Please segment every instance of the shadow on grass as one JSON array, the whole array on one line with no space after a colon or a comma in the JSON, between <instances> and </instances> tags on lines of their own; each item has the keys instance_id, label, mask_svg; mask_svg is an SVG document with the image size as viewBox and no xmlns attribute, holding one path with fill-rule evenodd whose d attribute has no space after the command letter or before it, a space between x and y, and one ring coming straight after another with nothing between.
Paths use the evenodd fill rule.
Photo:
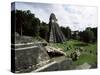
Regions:
<instances>
[{"instance_id":1,"label":"shadow on grass","mask_svg":"<svg viewBox=\"0 0 100 75\"><path fill-rule=\"evenodd\" d=\"M84 43L80 43L78 44L74 44L74 46L88 46L88 44Z\"/></svg>"}]
</instances>

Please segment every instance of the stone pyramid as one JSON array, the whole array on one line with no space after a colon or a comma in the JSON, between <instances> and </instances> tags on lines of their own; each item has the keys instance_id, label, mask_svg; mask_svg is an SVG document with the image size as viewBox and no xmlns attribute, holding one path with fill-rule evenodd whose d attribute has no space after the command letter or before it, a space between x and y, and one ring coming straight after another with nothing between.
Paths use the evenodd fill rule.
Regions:
<instances>
[{"instance_id":1,"label":"stone pyramid","mask_svg":"<svg viewBox=\"0 0 100 75\"><path fill-rule=\"evenodd\" d=\"M49 20L49 28L48 41L50 43L61 43L65 41L66 39L59 26L57 22L57 21L56 17L54 13L51 13Z\"/></svg>"}]
</instances>

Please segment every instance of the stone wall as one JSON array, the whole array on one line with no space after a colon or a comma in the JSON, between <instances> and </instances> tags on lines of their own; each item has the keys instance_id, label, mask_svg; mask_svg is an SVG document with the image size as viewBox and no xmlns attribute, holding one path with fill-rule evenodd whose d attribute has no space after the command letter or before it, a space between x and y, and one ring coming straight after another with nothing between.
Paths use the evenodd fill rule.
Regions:
<instances>
[{"instance_id":1,"label":"stone wall","mask_svg":"<svg viewBox=\"0 0 100 75\"><path fill-rule=\"evenodd\" d=\"M37 68L39 67L37 66L42 66L48 62L45 62L49 60L49 56L46 52L45 49L42 48L38 46L34 46L32 47L28 47L15 49L15 68L16 72L29 72ZM46 63L43 63L44 62Z\"/></svg>"}]
</instances>

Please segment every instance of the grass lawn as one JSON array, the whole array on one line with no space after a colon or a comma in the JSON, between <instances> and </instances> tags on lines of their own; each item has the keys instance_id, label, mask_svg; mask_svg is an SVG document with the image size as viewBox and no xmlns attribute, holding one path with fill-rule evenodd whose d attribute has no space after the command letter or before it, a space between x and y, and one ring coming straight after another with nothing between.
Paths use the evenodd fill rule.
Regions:
<instances>
[{"instance_id":1,"label":"grass lawn","mask_svg":"<svg viewBox=\"0 0 100 75\"><path fill-rule=\"evenodd\" d=\"M97 54L96 56L97 52L97 43L86 43L75 40L71 40L67 41L63 43L58 43L52 44L52 46L58 48L62 48L62 50L67 54L65 55L69 55L77 49L80 48L84 49L83 50L81 53L81 54L78 60L74 62L75 64L80 65L84 63L88 63L91 64L97 62Z\"/></svg>"},{"instance_id":2,"label":"grass lawn","mask_svg":"<svg viewBox=\"0 0 100 75\"><path fill-rule=\"evenodd\" d=\"M96 57L96 55L86 54L82 54L77 61L73 62L77 65L80 65L85 63L86 61L88 64L92 64L97 62Z\"/></svg>"}]
</instances>

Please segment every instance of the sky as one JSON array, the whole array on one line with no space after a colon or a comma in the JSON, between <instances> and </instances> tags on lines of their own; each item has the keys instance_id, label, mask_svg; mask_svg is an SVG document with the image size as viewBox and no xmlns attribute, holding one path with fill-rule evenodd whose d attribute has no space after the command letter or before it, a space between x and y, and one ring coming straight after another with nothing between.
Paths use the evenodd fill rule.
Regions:
<instances>
[{"instance_id":1,"label":"sky","mask_svg":"<svg viewBox=\"0 0 100 75\"><path fill-rule=\"evenodd\" d=\"M29 10L33 13L34 13L36 17L37 17L42 21L47 22L45 23L49 23L49 18L51 13L54 13L55 14L57 19L58 19L57 24L58 22L59 26L68 27L70 27L71 30L74 31L78 30L81 31L85 30L87 27L91 27L94 28L92 27L97 27L97 15L98 17L97 12L97 7L89 6L83 6L75 5L59 4L51 4L47 3L49 4L43 3L35 3L21 2L17 2L16 1L15 6L16 9L21 10ZM14 8L14 6L13 8L14 4L13 6L12 4L12 11Z\"/></svg>"}]
</instances>

